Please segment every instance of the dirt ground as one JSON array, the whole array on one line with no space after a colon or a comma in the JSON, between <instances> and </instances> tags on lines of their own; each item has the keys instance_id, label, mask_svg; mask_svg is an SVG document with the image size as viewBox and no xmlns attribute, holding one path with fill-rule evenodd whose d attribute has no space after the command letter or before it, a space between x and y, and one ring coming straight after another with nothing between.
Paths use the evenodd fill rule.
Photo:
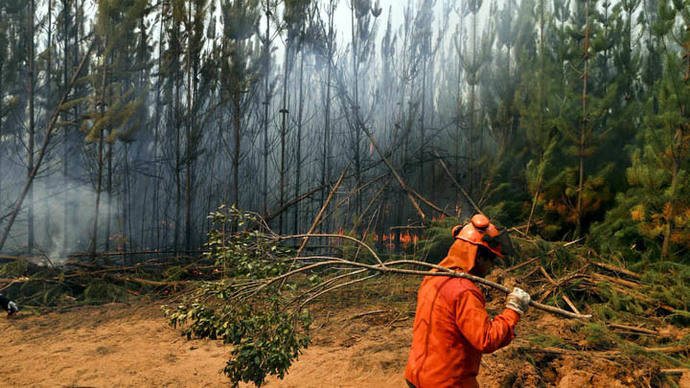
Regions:
<instances>
[{"instance_id":1,"label":"dirt ground","mask_svg":"<svg viewBox=\"0 0 690 388\"><path fill-rule=\"evenodd\" d=\"M178 331L168 326L157 305L124 306L120 303L93 307L84 307L61 313L53 313L37 316L21 314L11 319L0 319L0 364L5 366L0 386L33 387L217 387L228 385L227 380L220 372L226 360L228 349L216 341L185 340ZM383 333L376 333L362 342L355 336L340 338L330 344L319 334L315 345L306 350L284 381L270 381L268 386L298 387L313 386L402 386L402 373L411 330L406 328L396 328ZM395 340L393 346L389 346L388 340Z\"/></svg>"},{"instance_id":2,"label":"dirt ground","mask_svg":"<svg viewBox=\"0 0 690 388\"><path fill-rule=\"evenodd\" d=\"M20 314L14 319L0 319L0 363L3 367L1 386L34 387L219 387L228 385L228 381L221 373L229 349L216 341L187 340L179 335L179 331L169 327L157 304L140 302L132 306L117 304L76 308L67 312L38 315ZM383 307L372 310L351 307L330 311L322 311L314 322L313 343L293 366L285 380L269 379L268 387L405 387L403 375L412 334L412 319L409 314ZM484 357L479 381L483 387L616 387L637 386L644 376L636 376L634 371L622 371L619 365L603 360L595 362L575 357L535 356L530 364L517 349L519 340L509 346ZM540 327L557 332L557 320L544 315L538 323ZM681 386L690 387L689 376L682 376Z\"/></svg>"}]
</instances>

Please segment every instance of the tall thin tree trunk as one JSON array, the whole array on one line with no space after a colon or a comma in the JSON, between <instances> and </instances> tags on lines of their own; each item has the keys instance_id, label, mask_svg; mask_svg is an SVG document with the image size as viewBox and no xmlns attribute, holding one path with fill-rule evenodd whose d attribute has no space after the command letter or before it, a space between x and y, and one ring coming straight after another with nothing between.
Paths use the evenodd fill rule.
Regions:
<instances>
[{"instance_id":1,"label":"tall thin tree trunk","mask_svg":"<svg viewBox=\"0 0 690 388\"><path fill-rule=\"evenodd\" d=\"M473 10L472 23L472 70L473 72L470 87L470 109L469 113L470 117L469 128L469 135L468 150L469 154L468 167L468 188L470 195L474 195L476 189L475 184L474 168L475 164L475 157L474 153L475 149L475 144L474 146L476 132L475 123L475 110L476 90L475 92L477 68L476 70L477 52L476 44L477 22L477 17L478 9Z\"/></svg>"},{"instance_id":2,"label":"tall thin tree trunk","mask_svg":"<svg viewBox=\"0 0 690 388\"><path fill-rule=\"evenodd\" d=\"M418 166L419 170L418 183L418 189L421 190L424 188L424 160L425 138L425 124L426 102L426 89L428 52L424 54L423 66L421 98L420 132L420 144Z\"/></svg>"},{"instance_id":3,"label":"tall thin tree trunk","mask_svg":"<svg viewBox=\"0 0 690 388\"><path fill-rule=\"evenodd\" d=\"M34 0L29 0L28 28L29 32L29 74L28 87L29 109L29 134L27 155L28 157L28 168L27 177L31 176L34 166L35 123L34 120L34 84L35 80L34 47L34 29L35 7ZM33 185L29 188L28 199L28 252L32 252L35 244L34 227L34 194Z\"/></svg>"},{"instance_id":4,"label":"tall thin tree trunk","mask_svg":"<svg viewBox=\"0 0 690 388\"><path fill-rule=\"evenodd\" d=\"M82 0L80 7L78 0L74 0L74 4L75 8L74 13L74 27L72 56L73 60L71 67L72 69L79 63L80 51L79 43L84 31L83 30L82 26L84 15L84 0ZM69 243L74 241L74 233L70 234L72 230L71 226L79 223L76 210L76 206L74 202L69 202L66 210L65 225L66 231L64 236L72 238L66 242L65 247L69 246ZM74 122L79 124L80 110L79 106L75 104L72 113ZM69 132L67 138L68 144L64 151L69 154L71 145L71 140L75 135L69 136ZM72 90L73 96L79 96L80 90L78 86L75 86ZM66 170L65 176L68 176L70 170Z\"/></svg>"},{"instance_id":5,"label":"tall thin tree trunk","mask_svg":"<svg viewBox=\"0 0 690 388\"><path fill-rule=\"evenodd\" d=\"M544 10L545 4L545 0L539 0L539 52L540 70L538 80L539 124L539 133L543 134L545 130L544 123L545 95L544 87L545 89L545 54L544 49L545 45L544 40L544 34L545 14ZM541 188L542 180L542 173L540 168L537 180L537 186L532 201L531 207L525 232L528 235ZM541 151L539 161L543 164L544 152Z\"/></svg>"},{"instance_id":6,"label":"tall thin tree trunk","mask_svg":"<svg viewBox=\"0 0 690 388\"><path fill-rule=\"evenodd\" d=\"M407 155L408 143L407 116L406 118L407 111L405 108L406 92L408 84L408 80L410 75L410 60L408 52L409 33L406 27L402 46L404 51L402 60L403 64L403 77L400 96L398 121L399 129L402 133L402 153L399 154L399 165L405 166ZM404 217L404 209L403 205L405 191L401 187L397 191L395 211L395 225L402 225ZM398 252L402 247L400 237L400 233L396 230L395 235L395 248ZM409 1L408 8L409 10Z\"/></svg>"},{"instance_id":7,"label":"tall thin tree trunk","mask_svg":"<svg viewBox=\"0 0 690 388\"><path fill-rule=\"evenodd\" d=\"M355 4L353 0L351 8L351 16L352 22L351 26L352 36L352 57L354 88L354 108L353 108L355 116L354 122L355 140L354 154L355 170L355 187L361 187L361 171L360 148L361 139L360 130L360 122L359 91L358 87L359 81L359 63L358 42L359 20L355 15ZM355 210L357 214L361 214L361 194L357 192L355 199Z\"/></svg>"},{"instance_id":8,"label":"tall thin tree trunk","mask_svg":"<svg viewBox=\"0 0 690 388\"><path fill-rule=\"evenodd\" d=\"M160 178L159 143L160 114L161 106L160 98L161 92L161 75L163 51L164 23L163 15L165 11L164 7L165 3L161 1L160 6L161 8L159 18L159 46L157 63L158 63L157 85L156 89L155 106L154 148L154 177L155 181L153 191L153 216L155 228L155 243L154 248L160 249L160 231L161 225L159 205Z\"/></svg>"},{"instance_id":9,"label":"tall thin tree trunk","mask_svg":"<svg viewBox=\"0 0 690 388\"><path fill-rule=\"evenodd\" d=\"M576 213L577 218L576 222L575 237L579 236L582 230L582 198L584 182L585 155L586 139L589 121L587 117L587 91L588 73L589 39L589 0L585 1L585 20L584 53L583 57L584 63L582 97L582 118L579 145L579 175L577 196Z\"/></svg>"},{"instance_id":10,"label":"tall thin tree trunk","mask_svg":"<svg viewBox=\"0 0 690 388\"><path fill-rule=\"evenodd\" d=\"M193 171L192 158L193 147L192 132L192 107L193 103L192 96L192 53L192 20L192 1L188 2L188 17L190 21L188 25L190 29L187 33L187 56L186 60L187 84L186 82L187 96L186 100L187 108L186 118L185 139L186 144L185 151L185 166L186 172L185 177L186 181L185 188L185 251L191 251L191 228L192 222L191 218L192 196L192 175Z\"/></svg>"},{"instance_id":11,"label":"tall thin tree trunk","mask_svg":"<svg viewBox=\"0 0 690 388\"><path fill-rule=\"evenodd\" d=\"M3 102L4 85L3 82L3 74L4 60L0 60L0 194L2 193L3 172L2 161L2 155L5 155L2 151L2 147L3 129L3 121L4 115L2 114L3 108L2 102ZM0 195L0 202L1 204L2 198Z\"/></svg>"},{"instance_id":12,"label":"tall thin tree trunk","mask_svg":"<svg viewBox=\"0 0 690 388\"><path fill-rule=\"evenodd\" d=\"M428 67L431 69L429 73L429 85L435 85L436 81L434 72L435 66L435 55L436 49L433 48L431 40L431 35L429 35L429 46L432 51L429 60L430 63ZM435 171L436 167L436 163L431 163L430 167L431 185L430 199L434 202L437 198L437 180ZM434 97L433 86L429 98L429 117L428 122L429 128L434 128L436 115L436 111L434 101ZM432 147L434 146L433 140L428 140ZM443 29L438 33L440 34L444 33L445 29ZM381 213L381 219L383 219L383 213ZM418 188L421 192L422 187ZM433 139L433 132L432 137Z\"/></svg>"},{"instance_id":13,"label":"tall thin tree trunk","mask_svg":"<svg viewBox=\"0 0 690 388\"><path fill-rule=\"evenodd\" d=\"M63 94L68 82L68 76L69 40L68 32L69 24L69 7L68 0L63 0L63 16L62 14L64 46L63 47L63 72L62 76ZM66 188L69 184L68 180L69 158L69 143L70 125L64 125L64 135L62 147L62 174L63 184ZM69 232L69 203L70 193L66 191L63 195L63 247L67 247L70 241ZM62 111L62 121L68 122L68 111Z\"/></svg>"},{"instance_id":14,"label":"tall thin tree trunk","mask_svg":"<svg viewBox=\"0 0 690 388\"><path fill-rule=\"evenodd\" d=\"M300 56L299 94L298 109L297 134L296 162L297 160L296 169L295 198L299 197L301 186L301 164L302 160L301 153L301 145L303 118L303 97L304 53L302 52ZM299 233L299 223L300 203L295 204L294 223L294 233Z\"/></svg>"},{"instance_id":15,"label":"tall thin tree trunk","mask_svg":"<svg viewBox=\"0 0 690 388\"><path fill-rule=\"evenodd\" d=\"M457 180L459 177L460 166L459 161L459 145L461 136L462 100L462 86L461 88L462 80L462 51L461 53L462 43L457 43L456 49L457 51L457 75L456 94L457 102L456 132L454 148L454 159L455 163L454 174ZM464 18L460 15L459 19L456 37L457 37L457 42L462 42L462 33L463 35L462 23ZM458 195L457 188L456 190L456 196Z\"/></svg>"},{"instance_id":16,"label":"tall thin tree trunk","mask_svg":"<svg viewBox=\"0 0 690 388\"><path fill-rule=\"evenodd\" d=\"M105 131L102 126L99 131L97 169L97 176L96 199L94 214L94 219L92 231L91 248L92 255L95 255L97 249L98 233L98 228L99 210L101 198L102 180L104 160L104 139ZM98 106L99 108L101 119L105 116L105 97L106 73L107 71L105 62L104 62L102 71L101 96Z\"/></svg>"},{"instance_id":17,"label":"tall thin tree trunk","mask_svg":"<svg viewBox=\"0 0 690 388\"><path fill-rule=\"evenodd\" d=\"M106 190L107 196L107 204L105 218L105 251L109 251L110 247L112 215L113 211L112 207L113 183L113 141L107 142L107 153L106 151L107 165ZM109 132L109 138L112 133L112 129Z\"/></svg>"},{"instance_id":18,"label":"tall thin tree trunk","mask_svg":"<svg viewBox=\"0 0 690 388\"><path fill-rule=\"evenodd\" d=\"M264 46L264 102L263 138L264 142L263 159L263 183L262 200L263 214L267 214L268 208L267 202L268 186L268 157L269 149L268 128L269 118L268 120L270 101L270 93L269 89L270 79L270 23L271 14L270 9L270 0L266 0L266 8L265 12L266 16L266 32Z\"/></svg>"},{"instance_id":19,"label":"tall thin tree trunk","mask_svg":"<svg viewBox=\"0 0 690 388\"><path fill-rule=\"evenodd\" d=\"M181 202L182 198L181 166L182 166L180 122L180 79L179 70L176 65L174 70L175 72L175 92L174 111L175 133L175 184L176 188L175 209L175 218L173 242L176 253L179 248ZM176 39L179 34L176 34Z\"/></svg>"},{"instance_id":20,"label":"tall thin tree trunk","mask_svg":"<svg viewBox=\"0 0 690 388\"><path fill-rule=\"evenodd\" d=\"M329 27L327 44L327 71L326 94L324 120L323 153L322 168L321 185L325 188L326 182L330 181L330 125L331 92L332 72L333 40L334 36L333 25L334 27L334 1L331 0L329 4L329 10L328 14L329 22ZM321 198L320 203L325 203L325 189L321 191ZM324 223L322 225L322 229L328 226Z\"/></svg>"},{"instance_id":21,"label":"tall thin tree trunk","mask_svg":"<svg viewBox=\"0 0 690 388\"><path fill-rule=\"evenodd\" d=\"M287 106L287 93L290 68L290 58L291 42L286 39L286 46L284 68L283 93L282 100L282 107L280 111L282 115L281 130L281 152L280 175L280 208L283 208L285 199L286 181L286 155L287 117L289 113ZM282 235L285 232L284 227L284 217L282 211L279 217L279 230Z\"/></svg>"},{"instance_id":22,"label":"tall thin tree trunk","mask_svg":"<svg viewBox=\"0 0 690 388\"><path fill-rule=\"evenodd\" d=\"M137 113L142 119L143 126L148 129L151 124L149 118L147 111L149 107L147 83L149 76L148 68L146 62L148 47L148 39L146 33L145 15L143 13L139 19L139 39L140 45L137 51L136 60L136 64L139 69L136 84L138 90L142 97L143 102L141 107L137 108ZM147 225L151 226L151 215L148 213L153 211L150 205L149 194L152 177L150 173L144 178L143 201L138 201L134 204L130 201L129 196L131 193L129 163L126 164L128 190L126 194L129 214L133 214L131 206L141 205L141 213L139 213L140 223L139 222L138 240L135 245L135 235L130 232L129 236L128 234L130 247L137 246L142 249L147 249L151 246L147 241L147 235L145 229ZM151 157L151 153L147 151L146 158L150 163ZM128 148L126 144L125 153L127 155ZM126 218L131 221L133 217ZM135 184L139 181L135 178Z\"/></svg>"},{"instance_id":23,"label":"tall thin tree trunk","mask_svg":"<svg viewBox=\"0 0 690 388\"><path fill-rule=\"evenodd\" d=\"M124 143L123 148L123 161L124 165L122 171L122 187L121 194L123 199L122 202L122 219L120 223L120 228L121 240L118 248L124 251L131 251L131 248L134 241L134 235L132 225L132 213L131 209L133 202L131 198L131 175L129 159L129 144ZM123 265L126 265L127 255L123 256ZM129 238L124 238L126 236Z\"/></svg>"},{"instance_id":24,"label":"tall thin tree trunk","mask_svg":"<svg viewBox=\"0 0 690 388\"><path fill-rule=\"evenodd\" d=\"M233 106L234 114L233 118L234 128L234 147L232 160L233 166L233 188L234 198L233 202L234 206L239 208L239 166L241 146L241 105L240 103L241 93L240 89L233 92Z\"/></svg>"}]
</instances>

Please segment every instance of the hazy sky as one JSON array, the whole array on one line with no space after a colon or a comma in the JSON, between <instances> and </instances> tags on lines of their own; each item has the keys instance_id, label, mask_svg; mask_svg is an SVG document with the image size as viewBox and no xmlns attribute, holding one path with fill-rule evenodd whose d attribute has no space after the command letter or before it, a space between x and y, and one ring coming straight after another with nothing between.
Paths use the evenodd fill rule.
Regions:
<instances>
[{"instance_id":1,"label":"hazy sky","mask_svg":"<svg viewBox=\"0 0 690 388\"><path fill-rule=\"evenodd\" d=\"M378 25L377 42L380 42L384 34L390 16L393 32L397 33L404 20L404 10L409 4L416 14L417 10L424 0L379 0L380 5L382 12L377 21ZM338 33L338 45L339 49L343 49L351 40L351 21L350 0L340 0L336 12L336 29ZM446 10L450 8L459 9L465 0L435 0L434 20L432 26L434 35L438 34L441 29ZM484 27L484 23L489 19L490 0L484 0L478 16L478 27L480 32ZM450 34L445 36L449 37L456 31L456 27L459 21L459 16L457 11L450 11L447 29ZM499 5L504 1L498 0ZM375 1L376 0L372 0L372 7ZM465 23L470 21L466 18Z\"/></svg>"},{"instance_id":2,"label":"hazy sky","mask_svg":"<svg viewBox=\"0 0 690 388\"><path fill-rule=\"evenodd\" d=\"M379 39L383 36L389 17L391 17L391 23L395 32L402 23L404 17L403 12L409 0L379 0L379 7L382 8L382 13L378 18L379 32L377 38ZM338 36L340 47L344 47L344 43L351 41L351 15L350 4L351 0L340 0L336 12L335 23L339 36ZM410 0L411 4L414 10L420 1ZM372 8L376 0L372 0Z\"/></svg>"},{"instance_id":3,"label":"hazy sky","mask_svg":"<svg viewBox=\"0 0 690 388\"><path fill-rule=\"evenodd\" d=\"M397 32L404 20L404 9L408 6L408 2L415 11L419 5L424 0L379 0L379 6L382 10L381 14L377 19L378 29L376 40L379 42L385 32L386 26L390 17L391 22L394 32ZM351 41L351 13L350 6L351 0L339 0L334 19L339 51L345 49ZM434 32L436 33L439 25L441 21L444 3L455 4L461 4L462 0L436 0L435 9ZM449 27L454 31L457 21L457 14L452 14L450 20ZM283 45L281 36L276 43L279 47ZM375 4L375 0L371 0L372 8ZM488 8L486 4L483 8Z\"/></svg>"}]
</instances>

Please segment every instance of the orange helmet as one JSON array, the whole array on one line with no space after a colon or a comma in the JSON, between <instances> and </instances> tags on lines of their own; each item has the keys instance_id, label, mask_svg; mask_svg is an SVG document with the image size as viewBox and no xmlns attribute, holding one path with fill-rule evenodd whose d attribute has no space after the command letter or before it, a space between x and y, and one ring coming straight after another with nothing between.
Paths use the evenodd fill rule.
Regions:
<instances>
[{"instance_id":1,"label":"orange helmet","mask_svg":"<svg viewBox=\"0 0 690 388\"><path fill-rule=\"evenodd\" d=\"M501 251L501 245L498 238L501 234L495 226L494 224L490 223L489 219L484 214L476 214L471 218L471 222L461 227L460 225L453 228L453 238L462 240L474 245L483 246L499 257L504 259L504 256Z\"/></svg>"},{"instance_id":2,"label":"orange helmet","mask_svg":"<svg viewBox=\"0 0 690 388\"><path fill-rule=\"evenodd\" d=\"M455 269L459 269L465 272L470 272L474 267L476 263L476 259L479 246L484 246L499 257L503 258L502 247L499 242L501 235L495 225L490 223L488 218L480 213L472 217L471 222L463 226L459 224L452 229L452 234L455 240L451 246L446 257L439 264L440 266ZM510 242L508 239L506 247L510 251Z\"/></svg>"}]
</instances>

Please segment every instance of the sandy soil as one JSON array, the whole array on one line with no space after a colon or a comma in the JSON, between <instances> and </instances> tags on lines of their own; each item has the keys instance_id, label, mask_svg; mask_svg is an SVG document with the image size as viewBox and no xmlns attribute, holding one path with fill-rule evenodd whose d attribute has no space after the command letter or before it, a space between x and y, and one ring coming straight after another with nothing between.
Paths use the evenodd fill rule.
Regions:
<instances>
[{"instance_id":1,"label":"sandy soil","mask_svg":"<svg viewBox=\"0 0 690 388\"><path fill-rule=\"evenodd\" d=\"M7 366L3 373L3 381L0 385L8 383L12 386L53 387L59 386L76 387L132 387L136 386L177 387L187 386L208 387L222 386L226 380L218 372L224 364L225 350L222 345L211 341L187 341L174 330L168 327L159 309L154 306L133 308L121 305L107 305L95 307L87 307L65 313L52 313L40 316L19 316L13 319L0 319L0 328L3 334L0 340L0 364Z\"/></svg>"},{"instance_id":2,"label":"sandy soil","mask_svg":"<svg viewBox=\"0 0 690 388\"><path fill-rule=\"evenodd\" d=\"M169 327L157 304L130 306L119 304L78 308L71 311L34 316L22 314L12 319L0 318L0 364L4 366L0 386L33 387L213 387L228 386L228 381L220 372L225 363L228 348L215 341L187 340L179 335L179 331ZM314 324L313 343L293 366L285 380L269 379L268 387L405 387L403 374L412 334L412 319L408 315L385 307L366 315L360 307L321 312ZM532 364L512 345L484 357L479 379L483 387L615 387L638 386L640 376L606 360L596 361L574 357L534 357ZM544 314L527 327L538 327L551 332L559 332L559 321ZM690 376L682 376L681 386L686 386Z\"/></svg>"},{"instance_id":3,"label":"sandy soil","mask_svg":"<svg viewBox=\"0 0 690 388\"><path fill-rule=\"evenodd\" d=\"M116 304L94 307L84 307L62 313L51 313L39 316L19 315L11 319L0 319L0 363L6 366L0 386L33 387L216 387L228 385L227 380L220 372L225 363L228 349L217 341L185 340L176 329L169 328L157 305L132 307ZM317 331L315 344L306 351L283 381L272 379L267 386L297 387L352 386L403 386L402 374L411 332L408 328L375 327L369 334L367 322L356 322L352 326L347 318L344 323L352 329L344 336L331 336L326 328ZM366 334L366 340L361 339Z\"/></svg>"}]
</instances>

